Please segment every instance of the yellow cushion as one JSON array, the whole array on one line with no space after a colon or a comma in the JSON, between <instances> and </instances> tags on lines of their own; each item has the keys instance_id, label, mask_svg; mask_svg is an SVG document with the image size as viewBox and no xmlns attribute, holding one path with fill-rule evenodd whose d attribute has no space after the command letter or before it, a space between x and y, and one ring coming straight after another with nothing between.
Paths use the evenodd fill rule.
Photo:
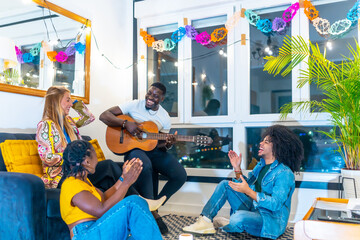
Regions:
<instances>
[{"instance_id":1,"label":"yellow cushion","mask_svg":"<svg viewBox=\"0 0 360 240\"><path fill-rule=\"evenodd\" d=\"M38 145L36 140L6 140L0 144L1 149L4 160L4 162L8 172L17 172L33 174L40 177L43 175L42 167L42 163L38 153ZM93 138L90 142L93 146L96 152L97 157L99 161L105 160L104 154L97 140Z\"/></svg>"},{"instance_id":2,"label":"yellow cushion","mask_svg":"<svg viewBox=\"0 0 360 240\"><path fill-rule=\"evenodd\" d=\"M93 146L95 150L98 160L98 161L102 161L106 159L104 154L97 140L98 139L93 139L89 141Z\"/></svg>"},{"instance_id":3,"label":"yellow cushion","mask_svg":"<svg viewBox=\"0 0 360 240\"><path fill-rule=\"evenodd\" d=\"M43 175L42 167L40 158L38 153L37 146L37 142L34 140L5 140L1 145L1 150L3 155L4 161L6 167L8 172L17 172L33 174L40 177Z\"/></svg>"}]
</instances>

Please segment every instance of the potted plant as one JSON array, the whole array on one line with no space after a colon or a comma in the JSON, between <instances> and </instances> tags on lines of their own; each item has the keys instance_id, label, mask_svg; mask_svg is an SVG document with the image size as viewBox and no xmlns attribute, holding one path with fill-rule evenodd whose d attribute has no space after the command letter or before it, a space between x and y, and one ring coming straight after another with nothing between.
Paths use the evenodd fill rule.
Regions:
<instances>
[{"instance_id":1,"label":"potted plant","mask_svg":"<svg viewBox=\"0 0 360 240\"><path fill-rule=\"evenodd\" d=\"M360 47L356 41L356 49L350 46L348 47L350 54L349 58L344 56L341 62L337 64L327 59L326 58L326 48L322 54L317 44L305 41L302 37L298 36L290 37L286 36L283 45L279 51L279 55L275 57L271 56L265 57L266 63L263 70L275 75L280 74L284 76L290 73L293 68L303 61L305 67L300 70L300 75L297 87L300 88L307 84L314 83L323 93L326 97L321 101L313 100L288 103L281 108L281 118L284 119L293 110L314 112L315 109L320 112L329 114L330 120L334 128L329 132L321 132L332 139L339 146L338 150L345 161L346 168L341 170L342 177L345 179L356 179L353 181L344 181L345 198L353 197L356 195L350 192L356 190L357 197L360 197L360 109ZM354 177L359 174L359 178Z\"/></svg>"}]
</instances>

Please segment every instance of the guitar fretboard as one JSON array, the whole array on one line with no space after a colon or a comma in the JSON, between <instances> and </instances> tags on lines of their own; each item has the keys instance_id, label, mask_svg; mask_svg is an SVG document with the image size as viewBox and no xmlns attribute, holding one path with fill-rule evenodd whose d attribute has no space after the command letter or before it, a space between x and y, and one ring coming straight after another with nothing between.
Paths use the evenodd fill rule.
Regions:
<instances>
[{"instance_id":1,"label":"guitar fretboard","mask_svg":"<svg viewBox=\"0 0 360 240\"><path fill-rule=\"evenodd\" d=\"M146 133L146 139L162 140L166 140L167 136L171 134L159 133ZM179 135L175 135L176 140L179 141L191 142L195 142L195 137L193 136Z\"/></svg>"}]
</instances>

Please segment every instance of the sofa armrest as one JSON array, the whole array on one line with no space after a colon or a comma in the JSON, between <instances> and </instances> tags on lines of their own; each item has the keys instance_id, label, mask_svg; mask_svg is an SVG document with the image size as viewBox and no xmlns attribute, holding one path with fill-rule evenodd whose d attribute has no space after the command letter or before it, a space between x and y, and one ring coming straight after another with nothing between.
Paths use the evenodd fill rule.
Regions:
<instances>
[{"instance_id":1,"label":"sofa armrest","mask_svg":"<svg viewBox=\"0 0 360 240\"><path fill-rule=\"evenodd\" d=\"M10 172L0 172L0 235L2 239L12 239L45 240L46 236L46 207L45 190L43 182L39 177L29 174Z\"/></svg>"}]
</instances>

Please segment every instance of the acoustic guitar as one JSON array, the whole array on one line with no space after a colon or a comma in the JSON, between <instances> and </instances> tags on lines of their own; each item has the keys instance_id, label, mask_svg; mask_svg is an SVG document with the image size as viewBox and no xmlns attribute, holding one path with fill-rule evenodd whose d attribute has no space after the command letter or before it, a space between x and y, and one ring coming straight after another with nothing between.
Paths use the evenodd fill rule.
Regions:
<instances>
[{"instance_id":1,"label":"acoustic guitar","mask_svg":"<svg viewBox=\"0 0 360 240\"><path fill-rule=\"evenodd\" d=\"M117 154L124 154L127 152L136 148L146 151L150 151L154 149L157 145L159 140L165 140L169 134L163 133L159 133L157 125L151 121L146 121L141 123L140 127L142 131L139 135L135 136L131 135L127 130L120 127L112 127L108 126L106 132L106 143L109 149L113 152ZM198 145L206 146L212 144L212 140L210 137L201 135L193 136L175 135L177 141L193 142ZM118 115L117 117L123 120L127 120L129 122L136 122L130 116L126 115Z\"/></svg>"}]
</instances>

